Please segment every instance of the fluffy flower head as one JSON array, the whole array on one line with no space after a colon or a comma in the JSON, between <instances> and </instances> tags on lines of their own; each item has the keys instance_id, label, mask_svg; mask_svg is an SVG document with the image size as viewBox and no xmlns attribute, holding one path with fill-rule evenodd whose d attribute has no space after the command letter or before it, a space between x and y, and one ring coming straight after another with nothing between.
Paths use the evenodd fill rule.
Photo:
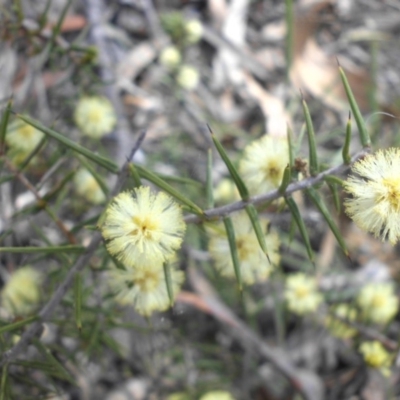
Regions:
<instances>
[{"instance_id":1,"label":"fluffy flower head","mask_svg":"<svg viewBox=\"0 0 400 400\"><path fill-rule=\"evenodd\" d=\"M181 62L181 58L182 60L181 54L178 49L174 46L169 46L164 49L161 51L159 59L161 64L170 69L175 69Z\"/></svg>"},{"instance_id":2,"label":"fluffy flower head","mask_svg":"<svg viewBox=\"0 0 400 400\"><path fill-rule=\"evenodd\" d=\"M42 132L30 125L21 120L17 120L10 124L5 138L6 143L9 147L16 152L22 153L26 155L26 156L35 149L35 148L40 142L44 136L43 132Z\"/></svg>"},{"instance_id":3,"label":"fluffy flower head","mask_svg":"<svg viewBox=\"0 0 400 400\"><path fill-rule=\"evenodd\" d=\"M74 176L74 180L75 188L78 194L83 197L90 202L94 204L100 204L105 202L106 197L100 186L92 174L86 169L82 168L77 171Z\"/></svg>"},{"instance_id":4,"label":"fluffy flower head","mask_svg":"<svg viewBox=\"0 0 400 400\"><path fill-rule=\"evenodd\" d=\"M7 282L1 293L1 303L5 310L11 315L25 315L31 313L39 303L41 294L40 286L42 278L39 272L30 267L26 266L15 271Z\"/></svg>"},{"instance_id":5,"label":"fluffy flower head","mask_svg":"<svg viewBox=\"0 0 400 400\"><path fill-rule=\"evenodd\" d=\"M76 124L84 135L97 139L111 132L115 125L117 120L115 112L109 100L103 97L94 96L90 97L83 97L79 100L74 113L74 119Z\"/></svg>"},{"instance_id":6,"label":"fluffy flower head","mask_svg":"<svg viewBox=\"0 0 400 400\"><path fill-rule=\"evenodd\" d=\"M199 74L197 70L193 67L189 65L182 65L178 71L176 78L177 83L183 88L189 91L194 89L197 87L199 80Z\"/></svg>"},{"instance_id":7,"label":"fluffy flower head","mask_svg":"<svg viewBox=\"0 0 400 400\"><path fill-rule=\"evenodd\" d=\"M218 184L214 191L214 198L215 202L222 204L226 204L231 202L240 200L240 195L238 190L236 186L232 180L228 178L223 178Z\"/></svg>"},{"instance_id":8,"label":"fluffy flower head","mask_svg":"<svg viewBox=\"0 0 400 400\"><path fill-rule=\"evenodd\" d=\"M289 276L286 280L285 290L284 294L287 304L288 309L295 314L302 315L316 311L322 300L322 296L318 291L316 279L303 273L297 273Z\"/></svg>"},{"instance_id":9,"label":"fluffy flower head","mask_svg":"<svg viewBox=\"0 0 400 400\"><path fill-rule=\"evenodd\" d=\"M369 155L355 163L352 168L353 175L349 176L344 186L345 191L352 195L352 198L347 199L345 203L346 212L353 221L362 229L372 233L383 240L387 238L391 244L395 244L400 238L400 149L396 148L390 148L386 150L379 150L377 153Z\"/></svg>"},{"instance_id":10,"label":"fluffy flower head","mask_svg":"<svg viewBox=\"0 0 400 400\"><path fill-rule=\"evenodd\" d=\"M109 279L110 285L116 290L116 300L123 304L131 304L135 308L137 312L145 316L149 316L155 311L164 311L170 307L170 300L168 294L163 266L162 263L152 263L144 264L139 268L129 268L126 270L114 269L109 275ZM172 264L169 265L172 286L172 290L174 297L179 291L185 276L182 271L178 271Z\"/></svg>"},{"instance_id":11,"label":"fluffy flower head","mask_svg":"<svg viewBox=\"0 0 400 400\"><path fill-rule=\"evenodd\" d=\"M392 362L393 357L384 347L380 342L376 341L369 341L361 344L359 350L363 357L366 363L371 367L375 368L380 369L383 375L388 376L390 375L390 369Z\"/></svg>"},{"instance_id":12,"label":"fluffy flower head","mask_svg":"<svg viewBox=\"0 0 400 400\"><path fill-rule=\"evenodd\" d=\"M166 260L180 247L185 229L181 208L171 197L164 193L152 193L149 187L142 186L132 191L120 193L107 208L105 220L101 229L108 251L126 266L135 266L142 262L152 262L159 263Z\"/></svg>"},{"instance_id":13,"label":"fluffy flower head","mask_svg":"<svg viewBox=\"0 0 400 400\"><path fill-rule=\"evenodd\" d=\"M213 392L209 392L203 395L199 400L235 400L231 394L229 392L225 391L211 391Z\"/></svg>"},{"instance_id":14,"label":"fluffy flower head","mask_svg":"<svg viewBox=\"0 0 400 400\"><path fill-rule=\"evenodd\" d=\"M359 293L357 297L357 302L361 311L361 317L366 321L379 324L387 324L396 314L398 310L398 299L394 292L394 286L390 283L371 283L364 286Z\"/></svg>"},{"instance_id":15,"label":"fluffy flower head","mask_svg":"<svg viewBox=\"0 0 400 400\"><path fill-rule=\"evenodd\" d=\"M189 44L194 44L198 42L201 38L203 34L203 28L201 22L197 20L191 20L187 22L186 22L184 26L185 36L185 41Z\"/></svg>"},{"instance_id":16,"label":"fluffy flower head","mask_svg":"<svg viewBox=\"0 0 400 400\"><path fill-rule=\"evenodd\" d=\"M274 189L278 188L282 181L284 170L289 162L289 156L288 143L286 138L277 138L266 135L261 138L251 143L245 148L242 160L239 165L239 171L251 193L255 195L264 193Z\"/></svg>"},{"instance_id":17,"label":"fluffy flower head","mask_svg":"<svg viewBox=\"0 0 400 400\"><path fill-rule=\"evenodd\" d=\"M336 316L342 319L345 319L351 321L355 321L357 317L357 310L346 303L343 303L338 305L331 308L331 315L328 316L326 320L326 326L333 336L343 339L347 339L353 337L358 333L356 329L350 326L344 322L334 317Z\"/></svg>"},{"instance_id":18,"label":"fluffy flower head","mask_svg":"<svg viewBox=\"0 0 400 400\"><path fill-rule=\"evenodd\" d=\"M268 252L269 262L267 257L262 251L250 220L245 212L240 212L232 215L232 222L234 227L236 243L241 269L241 274L243 283L251 285L252 284L264 281L268 278L272 270L273 266L279 264L280 260L279 248L280 242L277 233L273 231L265 234L265 239ZM215 262L216 269L224 276L235 278L235 273L232 261L229 244L226 232L222 223L214 225L210 225L207 230L210 238L208 247L211 255ZM266 226L267 221L263 221Z\"/></svg>"}]
</instances>

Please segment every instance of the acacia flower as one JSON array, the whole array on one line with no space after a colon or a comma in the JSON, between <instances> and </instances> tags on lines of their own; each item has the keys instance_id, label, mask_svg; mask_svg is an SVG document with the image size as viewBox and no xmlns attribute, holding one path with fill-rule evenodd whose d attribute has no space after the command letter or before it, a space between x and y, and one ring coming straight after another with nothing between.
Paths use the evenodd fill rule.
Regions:
<instances>
[{"instance_id":1,"label":"acacia flower","mask_svg":"<svg viewBox=\"0 0 400 400\"><path fill-rule=\"evenodd\" d=\"M357 297L357 303L361 312L361 318L366 321L378 324L387 324L396 314L398 310L398 299L394 291L394 287L391 283L385 282L383 283L370 283L364 286L360 291Z\"/></svg>"},{"instance_id":2,"label":"acacia flower","mask_svg":"<svg viewBox=\"0 0 400 400\"><path fill-rule=\"evenodd\" d=\"M44 136L43 132L40 131L34 127L21 120L17 120L10 124L6 135L5 140L7 144L15 153L25 154L27 157L29 153L33 151L40 142Z\"/></svg>"},{"instance_id":3,"label":"acacia flower","mask_svg":"<svg viewBox=\"0 0 400 400\"><path fill-rule=\"evenodd\" d=\"M15 316L26 315L34 311L40 300L41 294L40 283L41 285L42 278L41 274L31 267L27 266L18 269L12 274L6 283L1 293L1 305L9 314Z\"/></svg>"},{"instance_id":4,"label":"acacia flower","mask_svg":"<svg viewBox=\"0 0 400 400\"><path fill-rule=\"evenodd\" d=\"M197 70L193 67L189 65L182 65L179 69L176 76L176 80L179 85L180 86L185 89L189 91L190 91L196 88L198 84L199 80L199 74Z\"/></svg>"},{"instance_id":5,"label":"acacia flower","mask_svg":"<svg viewBox=\"0 0 400 400\"><path fill-rule=\"evenodd\" d=\"M184 26L185 36L185 41L189 44L194 44L198 42L201 38L203 34L203 28L201 22L197 20L191 20L187 22L186 22Z\"/></svg>"},{"instance_id":6,"label":"acacia flower","mask_svg":"<svg viewBox=\"0 0 400 400\"><path fill-rule=\"evenodd\" d=\"M104 97L96 96L87 96L81 98L78 102L75 109L74 116L75 123L84 135L97 139L98 139L111 132L116 124L117 118L113 107L109 100Z\"/></svg>"},{"instance_id":7,"label":"acacia flower","mask_svg":"<svg viewBox=\"0 0 400 400\"><path fill-rule=\"evenodd\" d=\"M182 57L180 52L177 47L173 46L169 46L164 49L161 51L159 59L161 64L170 69L174 69L180 65Z\"/></svg>"},{"instance_id":8,"label":"acacia flower","mask_svg":"<svg viewBox=\"0 0 400 400\"><path fill-rule=\"evenodd\" d=\"M198 400L235 400L229 392L225 391L212 391L210 392L205 393L207 394L202 395L200 399Z\"/></svg>"},{"instance_id":9,"label":"acacia flower","mask_svg":"<svg viewBox=\"0 0 400 400\"><path fill-rule=\"evenodd\" d=\"M170 300L168 294L164 271L162 262L154 263L143 263L139 268L130 268L123 270L114 268L109 275L109 281L111 286L116 292L116 300L122 304L131 304L140 315L149 316L155 311L164 311L170 307ZM177 270L173 264L169 265L173 296L179 292L184 279L184 275L182 271Z\"/></svg>"},{"instance_id":10,"label":"acacia flower","mask_svg":"<svg viewBox=\"0 0 400 400\"><path fill-rule=\"evenodd\" d=\"M390 243L394 245L399 239L400 235L400 148L390 148L385 150L379 150L377 153L368 155L362 159L355 162L351 170L354 175L350 175L344 185L345 191L353 196L345 201L345 206L346 212L353 221L362 229L372 233L383 240L388 239Z\"/></svg>"},{"instance_id":11,"label":"acacia flower","mask_svg":"<svg viewBox=\"0 0 400 400\"><path fill-rule=\"evenodd\" d=\"M241 268L241 274L243 283L251 285L252 284L264 281L268 278L274 266L278 265L280 261L279 247L280 245L278 234L274 231L265 234L266 248L267 246L269 260L265 254L261 249L256 235L250 220L245 212L240 212L232 215L232 221L235 233L236 246ZM235 273L226 232L223 223L208 225L209 241L208 248L211 255L215 262L215 266L222 276L235 278ZM263 220L262 223L266 228L269 221Z\"/></svg>"},{"instance_id":12,"label":"acacia flower","mask_svg":"<svg viewBox=\"0 0 400 400\"><path fill-rule=\"evenodd\" d=\"M234 182L229 178L223 178L218 184L213 193L215 202L222 204L228 204L228 203L240 200L240 195L238 190Z\"/></svg>"},{"instance_id":13,"label":"acacia flower","mask_svg":"<svg viewBox=\"0 0 400 400\"><path fill-rule=\"evenodd\" d=\"M162 192L152 193L149 187L142 186L131 191L118 194L107 208L105 220L101 228L102 234L105 240L108 251L126 266L134 266L143 261L162 262L167 259L180 247L186 226L183 219L181 207L168 195Z\"/></svg>"},{"instance_id":14,"label":"acacia flower","mask_svg":"<svg viewBox=\"0 0 400 400\"><path fill-rule=\"evenodd\" d=\"M380 342L376 341L369 341L361 344L359 350L363 357L366 364L373 368L379 369L384 376L390 376L390 368L392 364L393 357L384 347Z\"/></svg>"},{"instance_id":15,"label":"acacia flower","mask_svg":"<svg viewBox=\"0 0 400 400\"><path fill-rule=\"evenodd\" d=\"M356 329L350 326L340 319L344 319L352 322L356 320L357 316L357 310L353 307L345 303L342 303L335 306L331 307L330 314L325 321L327 329L330 331L333 336L343 339L347 339L353 337L358 333ZM335 316L340 317L336 318Z\"/></svg>"},{"instance_id":16,"label":"acacia flower","mask_svg":"<svg viewBox=\"0 0 400 400\"><path fill-rule=\"evenodd\" d=\"M100 204L105 202L106 198L104 193L99 184L92 174L85 168L81 168L75 173L74 178L74 183L76 191L79 195L83 197L90 202L94 204Z\"/></svg>"},{"instance_id":17,"label":"acacia flower","mask_svg":"<svg viewBox=\"0 0 400 400\"><path fill-rule=\"evenodd\" d=\"M289 162L289 156L288 143L286 138L271 137L270 135L264 135L263 137L247 145L244 151L243 157L239 164L239 171L249 190L253 195L262 194L279 187L282 181L284 170Z\"/></svg>"},{"instance_id":18,"label":"acacia flower","mask_svg":"<svg viewBox=\"0 0 400 400\"><path fill-rule=\"evenodd\" d=\"M291 274L286 280L284 295L286 300L288 309L295 314L302 315L315 312L322 301L322 297L318 290L316 279L303 273L297 273L295 274Z\"/></svg>"}]
</instances>

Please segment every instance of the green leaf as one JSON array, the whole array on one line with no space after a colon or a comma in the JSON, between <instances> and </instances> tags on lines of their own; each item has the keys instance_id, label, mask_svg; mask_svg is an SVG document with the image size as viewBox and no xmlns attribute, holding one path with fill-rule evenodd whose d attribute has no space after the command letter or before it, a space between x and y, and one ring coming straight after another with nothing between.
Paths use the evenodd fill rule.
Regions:
<instances>
[{"instance_id":1,"label":"green leaf","mask_svg":"<svg viewBox=\"0 0 400 400\"><path fill-rule=\"evenodd\" d=\"M211 132L212 139L215 145L215 146L224 162L227 167L230 174L237 187L241 197L245 202L250 196L247 188L245 184L239 174L237 170L229 158L223 147L215 135Z\"/></svg>"},{"instance_id":2,"label":"green leaf","mask_svg":"<svg viewBox=\"0 0 400 400\"><path fill-rule=\"evenodd\" d=\"M340 214L341 210L341 202L340 200L338 188L336 183L333 183L328 181L326 182L331 192L333 198L333 202L337 213Z\"/></svg>"},{"instance_id":3,"label":"green leaf","mask_svg":"<svg viewBox=\"0 0 400 400\"><path fill-rule=\"evenodd\" d=\"M351 109L356 121L360 136L360 141L364 147L370 147L371 143L370 137L363 118L359 108L352 91L349 84L346 76L341 66L339 66L339 71L346 94L350 104Z\"/></svg>"},{"instance_id":4,"label":"green leaf","mask_svg":"<svg viewBox=\"0 0 400 400\"><path fill-rule=\"evenodd\" d=\"M5 148L5 138L7 131L8 124L9 118L11 112L12 100L10 100L7 105L2 116L0 123L0 155L4 154Z\"/></svg>"},{"instance_id":5,"label":"green leaf","mask_svg":"<svg viewBox=\"0 0 400 400\"><path fill-rule=\"evenodd\" d=\"M238 285L239 290L241 293L243 287L240 262L237 249L234 229L232 221L230 217L226 215L223 219L224 224L227 235L232 260L234 268L236 278Z\"/></svg>"},{"instance_id":6,"label":"green leaf","mask_svg":"<svg viewBox=\"0 0 400 400\"><path fill-rule=\"evenodd\" d=\"M167 290L168 295L170 303L170 306L172 306L174 302L174 298L173 287L171 278L171 274L170 267L169 263L165 262L164 262L163 266L165 279Z\"/></svg>"},{"instance_id":7,"label":"green leaf","mask_svg":"<svg viewBox=\"0 0 400 400\"><path fill-rule=\"evenodd\" d=\"M313 201L321 213L324 217L330 228L332 232L336 238L340 246L347 257L349 257L349 253L345 244L345 242L339 231L339 230L321 197L318 193L314 188L305 189L306 191Z\"/></svg>"},{"instance_id":8,"label":"green leaf","mask_svg":"<svg viewBox=\"0 0 400 400\"><path fill-rule=\"evenodd\" d=\"M248 215L252 224L254 230L256 234L258 242L262 251L263 251L267 258L270 264L270 259L268 255L268 252L266 243L265 238L265 234L262 229L257 211L253 204L248 204L245 208Z\"/></svg>"},{"instance_id":9,"label":"green leaf","mask_svg":"<svg viewBox=\"0 0 400 400\"><path fill-rule=\"evenodd\" d=\"M0 400L6 400L9 398L7 393L8 393L9 390L8 385L7 379L8 381L8 364L5 364L2 368L0 390Z\"/></svg>"},{"instance_id":10,"label":"green leaf","mask_svg":"<svg viewBox=\"0 0 400 400\"><path fill-rule=\"evenodd\" d=\"M294 166L294 157L295 151L293 143L293 134L292 130L289 125L288 123L287 126L287 135L289 154L289 165L292 170Z\"/></svg>"},{"instance_id":11,"label":"green leaf","mask_svg":"<svg viewBox=\"0 0 400 400\"><path fill-rule=\"evenodd\" d=\"M33 246L19 247L0 247L0 253L8 252L11 253L44 253L48 254L61 252L68 253L80 253L85 251L85 247L78 245L66 245L64 246L60 246L38 247Z\"/></svg>"},{"instance_id":12,"label":"green leaf","mask_svg":"<svg viewBox=\"0 0 400 400\"><path fill-rule=\"evenodd\" d=\"M351 114L349 111L348 123L347 121L346 129L346 133L345 142L343 146L342 153L343 160L345 164L350 164L351 160L351 157L349 152L351 137Z\"/></svg>"},{"instance_id":13,"label":"green leaf","mask_svg":"<svg viewBox=\"0 0 400 400\"><path fill-rule=\"evenodd\" d=\"M50 351L41 341L36 338L33 338L32 341L33 344L45 359L53 372L51 375L57 376L57 377L66 381L74 385L76 385L74 378L70 374L64 367L53 355Z\"/></svg>"},{"instance_id":14,"label":"green leaf","mask_svg":"<svg viewBox=\"0 0 400 400\"><path fill-rule=\"evenodd\" d=\"M311 262L313 262L313 258L314 258L307 230L306 229L305 224L298 209L297 205L292 197L285 197L285 201L288 206L295 221L298 227L301 236L302 236L304 243L305 244L308 256Z\"/></svg>"},{"instance_id":15,"label":"green leaf","mask_svg":"<svg viewBox=\"0 0 400 400\"><path fill-rule=\"evenodd\" d=\"M313 176L317 175L319 171L318 161L317 154L317 148L316 144L314 128L312 122L308 107L304 99L302 101L304 115L305 117L308 136L309 150L310 174Z\"/></svg>"},{"instance_id":16,"label":"green leaf","mask_svg":"<svg viewBox=\"0 0 400 400\"><path fill-rule=\"evenodd\" d=\"M214 207L213 185L212 173L213 167L212 150L210 147L207 152L207 165L206 186L207 208L208 209L210 209Z\"/></svg>"},{"instance_id":17,"label":"green leaf","mask_svg":"<svg viewBox=\"0 0 400 400\"><path fill-rule=\"evenodd\" d=\"M80 272L75 275L74 282L74 304L75 316L75 320L78 330L82 330L82 275Z\"/></svg>"},{"instance_id":18,"label":"green leaf","mask_svg":"<svg viewBox=\"0 0 400 400\"><path fill-rule=\"evenodd\" d=\"M287 165L284 170L282 181L278 190L280 194L284 194L287 188L291 181L291 169L290 165Z\"/></svg>"},{"instance_id":19,"label":"green leaf","mask_svg":"<svg viewBox=\"0 0 400 400\"><path fill-rule=\"evenodd\" d=\"M202 216L204 215L204 211L193 202L182 194L181 192L175 189L167 183L161 179L153 173L141 166L135 165L141 177L148 180L171 195L173 197L190 208L195 214Z\"/></svg>"},{"instance_id":20,"label":"green leaf","mask_svg":"<svg viewBox=\"0 0 400 400\"><path fill-rule=\"evenodd\" d=\"M13 331L18 330L23 327L30 324L35 321L39 319L39 317L37 316L33 316L16 322L1 326L0 329L0 334Z\"/></svg>"},{"instance_id":21,"label":"green leaf","mask_svg":"<svg viewBox=\"0 0 400 400\"><path fill-rule=\"evenodd\" d=\"M17 116L22 120L32 126L41 131L46 135L56 140L74 151L84 156L113 173L119 172L118 166L109 159L96 154L84 147L67 138L67 137L43 125L37 121L29 117L18 114Z\"/></svg>"},{"instance_id":22,"label":"green leaf","mask_svg":"<svg viewBox=\"0 0 400 400\"><path fill-rule=\"evenodd\" d=\"M135 188L142 186L142 184L141 179L136 167L133 163L130 163L129 166L129 170L134 181L134 187L137 187Z\"/></svg>"}]
</instances>

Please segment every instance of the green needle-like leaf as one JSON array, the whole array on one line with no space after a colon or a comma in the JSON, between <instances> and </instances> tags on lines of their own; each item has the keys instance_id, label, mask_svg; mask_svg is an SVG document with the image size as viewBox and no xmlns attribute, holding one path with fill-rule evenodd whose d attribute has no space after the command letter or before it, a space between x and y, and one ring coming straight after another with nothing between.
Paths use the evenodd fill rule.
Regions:
<instances>
[{"instance_id":1,"label":"green needle-like leaf","mask_svg":"<svg viewBox=\"0 0 400 400\"><path fill-rule=\"evenodd\" d=\"M256 209L253 204L248 204L245 208L257 237L259 245L270 263L270 259L269 259L267 247L265 239L265 235L261 226L257 210Z\"/></svg>"},{"instance_id":2,"label":"green needle-like leaf","mask_svg":"<svg viewBox=\"0 0 400 400\"><path fill-rule=\"evenodd\" d=\"M287 165L285 168L281 184L278 190L280 194L284 194L287 188L291 181L291 169L290 165Z\"/></svg>"},{"instance_id":3,"label":"green needle-like leaf","mask_svg":"<svg viewBox=\"0 0 400 400\"><path fill-rule=\"evenodd\" d=\"M208 209L210 209L214 207L213 185L212 173L213 167L212 169L213 164L212 155L212 150L210 147L207 152L207 165L206 186L207 208Z\"/></svg>"},{"instance_id":4,"label":"green needle-like leaf","mask_svg":"<svg viewBox=\"0 0 400 400\"><path fill-rule=\"evenodd\" d=\"M306 190L308 194L321 213L324 217L330 228L332 232L336 238L340 246L347 257L349 257L349 253L346 246L345 242L339 231L339 230L330 213L322 199L318 193L314 188L310 188Z\"/></svg>"},{"instance_id":5,"label":"green needle-like leaf","mask_svg":"<svg viewBox=\"0 0 400 400\"><path fill-rule=\"evenodd\" d=\"M166 262L163 265L165 279L167 290L168 295L170 303L171 307L172 306L174 302L174 298L173 287L171 277L170 265Z\"/></svg>"},{"instance_id":6,"label":"green needle-like leaf","mask_svg":"<svg viewBox=\"0 0 400 400\"><path fill-rule=\"evenodd\" d=\"M135 164L135 166L139 173L141 177L148 180L168 193L179 201L187 206L196 214L200 215L200 216L204 215L204 211L193 202L182 194L182 193L175 189L163 180L153 173L141 166Z\"/></svg>"},{"instance_id":7,"label":"green needle-like leaf","mask_svg":"<svg viewBox=\"0 0 400 400\"><path fill-rule=\"evenodd\" d=\"M10 114L11 111L12 101L10 100L7 105L2 116L0 123L0 155L4 153L5 141L5 137L7 132L7 128Z\"/></svg>"},{"instance_id":8,"label":"green needle-like leaf","mask_svg":"<svg viewBox=\"0 0 400 400\"><path fill-rule=\"evenodd\" d=\"M309 148L309 152L310 174L313 176L317 175L319 171L318 161L317 154L317 149L314 129L308 107L304 99L302 101L303 110L305 118L308 137Z\"/></svg>"},{"instance_id":9,"label":"green needle-like leaf","mask_svg":"<svg viewBox=\"0 0 400 400\"><path fill-rule=\"evenodd\" d=\"M26 325L28 325L37 320L38 318L38 316L33 316L23 320L8 324L0 327L0 334L2 334L6 332L11 332L17 330L18 330Z\"/></svg>"},{"instance_id":10,"label":"green needle-like leaf","mask_svg":"<svg viewBox=\"0 0 400 400\"><path fill-rule=\"evenodd\" d=\"M351 137L351 114L349 111L348 123L347 121L346 129L346 133L345 142L343 146L342 153L343 160L345 164L350 164L351 160L351 157L349 152Z\"/></svg>"},{"instance_id":11,"label":"green needle-like leaf","mask_svg":"<svg viewBox=\"0 0 400 400\"><path fill-rule=\"evenodd\" d=\"M129 166L129 170L134 181L134 186L136 187L140 187L142 184L141 179L136 167L133 163L130 163Z\"/></svg>"},{"instance_id":12,"label":"green needle-like leaf","mask_svg":"<svg viewBox=\"0 0 400 400\"><path fill-rule=\"evenodd\" d=\"M250 196L247 188L245 184L239 174L237 170L229 158L223 147L219 141L213 133L211 133L212 139L215 145L215 146L224 162L227 167L230 174L237 187L241 197L245 202Z\"/></svg>"},{"instance_id":13,"label":"green needle-like leaf","mask_svg":"<svg viewBox=\"0 0 400 400\"><path fill-rule=\"evenodd\" d=\"M8 368L8 364L6 364L2 367L1 376L0 396L0 400L5 400L9 398L7 392L7 388Z\"/></svg>"},{"instance_id":14,"label":"green needle-like leaf","mask_svg":"<svg viewBox=\"0 0 400 400\"><path fill-rule=\"evenodd\" d=\"M63 144L74 151L86 157L111 172L116 173L119 171L118 166L109 159L96 154L84 147L67 138L67 137L43 125L37 121L29 117L17 114L19 118L30 125L41 131L48 136L54 139Z\"/></svg>"},{"instance_id":15,"label":"green needle-like leaf","mask_svg":"<svg viewBox=\"0 0 400 400\"><path fill-rule=\"evenodd\" d=\"M331 182L327 180L326 182L332 194L333 200L334 205L337 213L339 214L341 211L341 203L339 195L338 186L336 183Z\"/></svg>"},{"instance_id":16,"label":"green needle-like leaf","mask_svg":"<svg viewBox=\"0 0 400 400\"><path fill-rule=\"evenodd\" d=\"M291 169L294 167L294 155L295 153L293 141L293 134L292 130L289 125L288 123L287 126L287 135L289 154L289 165Z\"/></svg>"},{"instance_id":17,"label":"green needle-like leaf","mask_svg":"<svg viewBox=\"0 0 400 400\"><path fill-rule=\"evenodd\" d=\"M75 276L74 281L74 302L75 316L75 320L78 330L82 330L82 277L81 273L77 273Z\"/></svg>"},{"instance_id":18,"label":"green needle-like leaf","mask_svg":"<svg viewBox=\"0 0 400 400\"><path fill-rule=\"evenodd\" d=\"M223 220L225 228L227 235L229 245L233 264L236 278L238 285L239 291L241 292L243 287L240 262L237 249L234 229L232 221L230 217L226 216Z\"/></svg>"},{"instance_id":19,"label":"green needle-like leaf","mask_svg":"<svg viewBox=\"0 0 400 400\"><path fill-rule=\"evenodd\" d=\"M285 201L289 208L294 219L305 244L308 256L311 262L313 262L313 258L314 258L307 230L306 229L304 221L302 218L298 208L297 205L292 197L285 197Z\"/></svg>"},{"instance_id":20,"label":"green needle-like leaf","mask_svg":"<svg viewBox=\"0 0 400 400\"><path fill-rule=\"evenodd\" d=\"M346 76L341 66L339 66L339 71L345 90L348 99L350 104L351 109L356 121L360 136L360 141L364 147L370 147L371 143L370 137L366 125L354 96L349 84Z\"/></svg>"}]
</instances>

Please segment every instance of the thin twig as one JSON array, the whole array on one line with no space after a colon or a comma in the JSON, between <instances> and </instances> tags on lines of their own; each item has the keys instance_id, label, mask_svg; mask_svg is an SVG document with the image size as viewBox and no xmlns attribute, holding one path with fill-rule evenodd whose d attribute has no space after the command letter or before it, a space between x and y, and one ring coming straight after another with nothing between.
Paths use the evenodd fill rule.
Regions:
<instances>
[{"instance_id":1,"label":"thin twig","mask_svg":"<svg viewBox=\"0 0 400 400\"><path fill-rule=\"evenodd\" d=\"M96 250L101 242L102 238L99 232L95 232L89 245L83 254L78 258L76 262L70 270L62 283L58 287L51 298L38 314L39 319L35 322L24 332L16 345L7 351L3 353L0 359L0 368L5 364L15 359L17 356L41 330L42 323L46 321L50 318L61 301L73 283L75 275L81 271L86 266L87 266L93 254ZM139 145L136 143L129 156L128 160L121 170L114 188L111 194L112 198L115 194L119 193L129 175L129 171L128 166L129 162L133 157L135 153L139 148ZM142 141L145 133L142 132L139 138L138 142Z\"/></svg>"},{"instance_id":2,"label":"thin twig","mask_svg":"<svg viewBox=\"0 0 400 400\"><path fill-rule=\"evenodd\" d=\"M323 181L326 176L331 175L338 175L344 173L349 168L350 164L341 164L341 165L333 167L324 171L313 177L307 178L289 185L283 194L276 190L274 190L264 194L251 197L248 201L239 201L223 206L204 211L205 218L211 220L219 218L240 210L244 209L248 204L252 204L256 205L266 203L284 196L288 196L295 192L309 188ZM185 223L198 223L204 221L204 218L196 215L190 215L185 217ZM352 158L352 163L369 153L368 149L364 149L356 153Z\"/></svg>"}]
</instances>

